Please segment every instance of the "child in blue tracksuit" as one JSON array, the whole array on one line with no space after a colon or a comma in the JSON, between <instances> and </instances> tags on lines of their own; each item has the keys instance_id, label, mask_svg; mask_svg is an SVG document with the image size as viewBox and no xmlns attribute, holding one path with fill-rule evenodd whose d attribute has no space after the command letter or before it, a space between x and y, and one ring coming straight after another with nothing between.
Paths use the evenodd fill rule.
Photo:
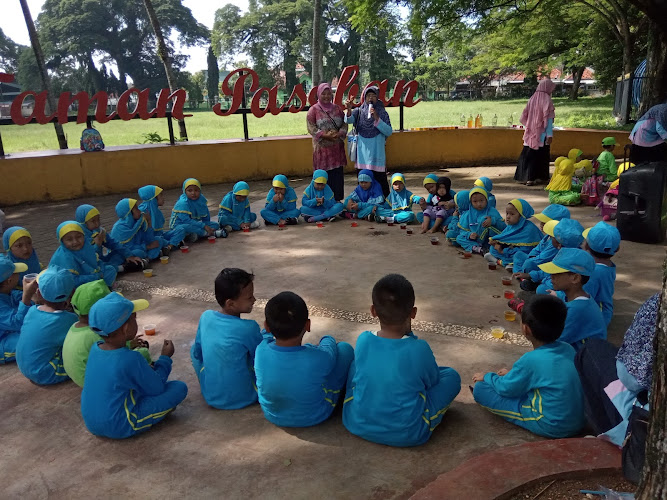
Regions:
<instances>
[{"instance_id":1,"label":"child in blue tracksuit","mask_svg":"<svg viewBox=\"0 0 667 500\"><path fill-rule=\"evenodd\" d=\"M232 231L238 231L244 229L253 229L259 227L256 214L251 212L248 198L249 192L249 185L243 181L239 181L233 187L232 191L226 194L219 205L218 222L228 233Z\"/></svg>"},{"instance_id":2,"label":"child in blue tracksuit","mask_svg":"<svg viewBox=\"0 0 667 500\"><path fill-rule=\"evenodd\" d=\"M150 223L150 214L143 214L139 209L137 199L123 198L116 206L115 210L119 219L114 225L111 232L111 236L123 246L129 254L145 259L151 260L156 259L162 254L162 246L168 246L169 243L156 237Z\"/></svg>"},{"instance_id":3,"label":"child in blue tracksuit","mask_svg":"<svg viewBox=\"0 0 667 500\"><path fill-rule=\"evenodd\" d=\"M608 327L613 314L613 298L616 275L616 265L610 260L619 249L621 237L617 228L604 222L600 222L591 228L586 229L582 234L585 239L584 249L592 255L596 263L595 269L589 281L584 287L584 291L589 294L596 303L600 306L605 323Z\"/></svg>"},{"instance_id":4,"label":"child in blue tracksuit","mask_svg":"<svg viewBox=\"0 0 667 500\"><path fill-rule=\"evenodd\" d=\"M71 296L75 286L74 277L69 271L50 267L39 275L37 279L40 294L44 304L31 306L24 319L16 348L16 360L19 368L23 375L35 383L42 385L50 385L68 381L69 377L64 369L62 359L62 347L69 328L78 320L76 314L66 311Z\"/></svg>"},{"instance_id":5,"label":"child in blue tracksuit","mask_svg":"<svg viewBox=\"0 0 667 500\"><path fill-rule=\"evenodd\" d=\"M387 217L393 217L395 223L402 224L408 224L413 222L416 217L412 209L414 203L419 203L422 197L412 194L405 186L405 179L402 173L394 173L391 179L391 190L384 206L376 211L376 221L381 222L385 222Z\"/></svg>"},{"instance_id":6,"label":"child in blue tracksuit","mask_svg":"<svg viewBox=\"0 0 667 500\"><path fill-rule=\"evenodd\" d=\"M478 187L482 188L487 191L489 205L493 208L496 208L496 197L492 193L493 184L491 180L487 177L479 177L474 183L474 187Z\"/></svg>"},{"instance_id":7,"label":"child in blue tracksuit","mask_svg":"<svg viewBox=\"0 0 667 500\"><path fill-rule=\"evenodd\" d=\"M190 242L194 242L201 237L214 236L223 238L227 237L227 231L220 228L218 223L210 220L210 214L206 199L201 192L201 184L196 178L188 178L183 182L182 189L182 194L177 201L172 210L169 227L173 229L182 225L186 233L186 241Z\"/></svg>"},{"instance_id":8,"label":"child in blue tracksuit","mask_svg":"<svg viewBox=\"0 0 667 500\"><path fill-rule=\"evenodd\" d=\"M113 266L119 273L141 271L145 265L140 257L132 255L128 248L124 247L101 227L100 214L99 210L93 206L88 204L78 206L75 213L76 221L80 224L84 232L85 239L95 250L98 256L99 262ZM104 251L105 247L107 250L106 256Z\"/></svg>"},{"instance_id":9,"label":"child in blue tracksuit","mask_svg":"<svg viewBox=\"0 0 667 500\"><path fill-rule=\"evenodd\" d=\"M0 254L0 365L15 361L16 351L20 331L25 317L30 307L32 298L37 288L36 281L29 282L20 290L16 289L21 274L27 270L27 265L23 263L14 263L6 256Z\"/></svg>"},{"instance_id":10,"label":"child in blue tracksuit","mask_svg":"<svg viewBox=\"0 0 667 500\"><path fill-rule=\"evenodd\" d=\"M239 409L257 402L254 367L255 351L263 338L259 325L255 321L241 318L241 314L251 313L255 301L254 292L253 275L237 268L224 268L215 279L215 291L216 299L222 310L218 311L208 310L201 315L194 344L191 349L191 361L199 381L202 395L210 406L220 409Z\"/></svg>"},{"instance_id":11,"label":"child in blue tracksuit","mask_svg":"<svg viewBox=\"0 0 667 500\"><path fill-rule=\"evenodd\" d=\"M26 270L19 273L19 278L16 286L18 290L23 288L23 279L26 274L36 274L42 271L42 266L34 249L31 234L23 227L14 226L7 229L2 235L3 246L6 252L6 257L15 264L25 264Z\"/></svg>"},{"instance_id":12,"label":"child in blue tracksuit","mask_svg":"<svg viewBox=\"0 0 667 500\"><path fill-rule=\"evenodd\" d=\"M186 234L186 227L183 225L177 225L169 230L165 230L165 218L160 208L165 202L162 188L154 185L146 185L139 189L138 193L142 201L138 209L143 213L149 215L149 221L155 237L160 243L160 247L168 253L174 247L178 246L183 240Z\"/></svg>"},{"instance_id":13,"label":"child in blue tracksuit","mask_svg":"<svg viewBox=\"0 0 667 500\"><path fill-rule=\"evenodd\" d=\"M540 269L550 274L554 291L562 291L565 295L565 302L567 309L567 316L563 332L559 339L570 344L577 350L589 339L595 338L606 339L607 335L607 328L598 304L585 292L583 288L595 270L595 262L592 256L586 251L576 248L561 248L552 262L539 265Z\"/></svg>"},{"instance_id":14,"label":"child in blue tracksuit","mask_svg":"<svg viewBox=\"0 0 667 500\"><path fill-rule=\"evenodd\" d=\"M561 300L555 297L543 295L533 297L522 310L522 332L533 345L533 350L525 354L515 362L511 369L502 369L495 373L476 373L473 377L474 386L473 395L476 402L494 414L500 416L506 420L541 436L552 438L562 438L574 435L581 430L585 422L583 392L579 376L574 364L575 350L568 344L558 340L565 324L567 311Z\"/></svg>"},{"instance_id":15,"label":"child in blue tracksuit","mask_svg":"<svg viewBox=\"0 0 667 500\"><path fill-rule=\"evenodd\" d=\"M302 217L309 223L315 222L327 219L332 221L343 211L344 207L342 203L335 201L333 191L328 185L328 173L324 170L316 170L313 174L313 179L307 188L306 188L302 197L302 206L300 210Z\"/></svg>"},{"instance_id":16,"label":"child in blue tracksuit","mask_svg":"<svg viewBox=\"0 0 667 500\"><path fill-rule=\"evenodd\" d=\"M445 234L447 240L454 246L459 246L456 240L460 230L459 226L460 218L470 209L469 190L464 190L456 193L454 200L456 205L456 209L448 225L447 231Z\"/></svg>"},{"instance_id":17,"label":"child in blue tracksuit","mask_svg":"<svg viewBox=\"0 0 667 500\"><path fill-rule=\"evenodd\" d=\"M127 438L146 431L166 417L187 396L187 385L180 381L166 381L171 371L174 346L170 340L164 340L161 355L151 368L140 353L127 349L126 344L134 339L138 330L136 312L148 308L148 302L142 299L133 301L127 300L115 291L94 303L89 313L89 322L91 329L105 339L92 347L87 361L81 400L81 412L84 423L92 434L115 439Z\"/></svg>"},{"instance_id":18,"label":"child in blue tracksuit","mask_svg":"<svg viewBox=\"0 0 667 500\"><path fill-rule=\"evenodd\" d=\"M538 269L538 265L546 262L550 262L556 254L558 249L552 244L551 235L544 234L538 245L527 253L523 251L517 251L514 255L514 264L513 268L515 273L527 273ZM570 218L570 213L566 206L554 204L548 206L540 213L533 215L539 222L539 229L543 231L545 224L552 220L560 221L565 218Z\"/></svg>"},{"instance_id":19,"label":"child in blue tracksuit","mask_svg":"<svg viewBox=\"0 0 667 500\"><path fill-rule=\"evenodd\" d=\"M466 213L461 215L457 226L459 230L456 241L464 250L484 255L488 252L488 240L490 236L497 235L505 229L505 224L504 219L494 207L492 207L488 201L488 193L484 188L476 187L469 191L470 207Z\"/></svg>"},{"instance_id":20,"label":"child in blue tracksuit","mask_svg":"<svg viewBox=\"0 0 667 500\"><path fill-rule=\"evenodd\" d=\"M420 445L428 441L433 431L440 423L446 411L460 390L461 382L459 374L451 368L438 366L429 344L412 333L411 322L416 315L414 290L410 282L401 275L391 274L379 280L373 287L371 313L380 320L380 330L376 332L365 331L358 337L355 349L355 358L350 367L343 413L343 423L350 432L369 441L387 445L404 447Z\"/></svg>"},{"instance_id":21,"label":"child in blue tracksuit","mask_svg":"<svg viewBox=\"0 0 667 500\"><path fill-rule=\"evenodd\" d=\"M485 256L488 261L493 263L497 262L509 270L514 268L514 256L521 250L525 249L530 250L538 245L542 236L540 231L529 219L534 213L532 206L524 199L512 199L506 207L505 228L502 232L489 238L490 250Z\"/></svg>"},{"instance_id":22,"label":"child in blue tracksuit","mask_svg":"<svg viewBox=\"0 0 667 500\"><path fill-rule=\"evenodd\" d=\"M289 186L289 181L286 176L279 174L274 177L272 183L272 188L267 195L265 208L260 211L260 214L264 220L265 224L277 225L282 224L294 225L298 223L298 219L300 212L297 207L297 196L293 188Z\"/></svg>"},{"instance_id":23,"label":"child in blue tracksuit","mask_svg":"<svg viewBox=\"0 0 667 500\"><path fill-rule=\"evenodd\" d=\"M345 342L338 343L332 336L324 336L317 345L302 344L303 336L310 328L307 306L301 297L291 292L283 292L270 299L265 308L265 329L276 338L266 339L257 347L255 358L255 368L259 401L266 418L275 425L287 427L304 427L316 425L330 417L345 386L350 365L354 357L354 349Z\"/></svg>"},{"instance_id":24,"label":"child in blue tracksuit","mask_svg":"<svg viewBox=\"0 0 667 500\"><path fill-rule=\"evenodd\" d=\"M60 244L52 256L48 267L55 267L67 270L73 275L75 287L85 283L102 279L111 287L117 275L117 268L101 261L95 247L86 241L84 229L82 225L74 221L65 221L58 226L56 231Z\"/></svg>"},{"instance_id":25,"label":"child in blue tracksuit","mask_svg":"<svg viewBox=\"0 0 667 500\"><path fill-rule=\"evenodd\" d=\"M358 178L358 184L354 191L344 200L343 204L346 210L345 215L351 219L365 219L369 221L373 221L375 217L377 210L385 205L385 198L383 194L382 188L371 170L364 169L359 171Z\"/></svg>"}]
</instances>

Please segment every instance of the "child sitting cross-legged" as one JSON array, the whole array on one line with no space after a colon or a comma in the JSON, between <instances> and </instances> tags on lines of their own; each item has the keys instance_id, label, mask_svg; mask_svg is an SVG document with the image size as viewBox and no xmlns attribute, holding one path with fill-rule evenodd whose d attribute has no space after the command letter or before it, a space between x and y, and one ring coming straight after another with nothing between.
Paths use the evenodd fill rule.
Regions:
<instances>
[{"instance_id":1,"label":"child sitting cross-legged","mask_svg":"<svg viewBox=\"0 0 667 500\"><path fill-rule=\"evenodd\" d=\"M62 349L63 343L70 326L77 321L77 316L67 310L75 284L73 275L67 270L50 267L38 275L37 280L39 291L43 304L31 306L24 319L16 348L16 360L19 368L23 375L34 383L42 385L51 385L67 381L69 378L63 367L62 358Z\"/></svg>"},{"instance_id":2,"label":"child sitting cross-legged","mask_svg":"<svg viewBox=\"0 0 667 500\"><path fill-rule=\"evenodd\" d=\"M514 264L513 269L515 272L526 273L537 270L538 265L552 260L558 250L551 242L551 235L545 233L538 245L527 253L521 250L517 251L514 255ZM560 221L565 218L570 218L570 212L565 206L557 205L549 205L540 213L533 215L539 222L539 229L543 232L545 224L552 220Z\"/></svg>"},{"instance_id":3,"label":"child sitting cross-legged","mask_svg":"<svg viewBox=\"0 0 667 500\"><path fill-rule=\"evenodd\" d=\"M160 208L165 203L163 191L161 187L154 185L146 185L139 189L138 193L142 200L139 206L139 210L149 216L149 221L155 237L160 242L160 246L164 255L168 255L172 249L180 244L185 237L186 233L186 225L177 225L171 229L165 230L165 218Z\"/></svg>"},{"instance_id":4,"label":"child sitting cross-legged","mask_svg":"<svg viewBox=\"0 0 667 500\"><path fill-rule=\"evenodd\" d=\"M343 412L343 423L351 433L370 441L386 445L403 447L420 445L428 441L433 431L440 423L446 411L460 390L461 379L458 373L452 368L438 366L429 344L413 335L411 323L417 312L413 287L405 277L397 274L390 274L379 280L373 288L371 314L380 320L380 331L365 331L358 337L355 350L355 359L350 366Z\"/></svg>"},{"instance_id":5,"label":"child sitting cross-legged","mask_svg":"<svg viewBox=\"0 0 667 500\"><path fill-rule=\"evenodd\" d=\"M64 341L62 359L65 371L68 375L78 386L83 387L87 361L92 346L103 340L102 336L92 330L89 324L89 314L92 307L97 301L109 295L111 291L103 280L97 280L79 286L75 291L71 300L72 307L79 318L78 322L73 324L68 331ZM148 344L138 336L128 342L127 347L138 351L148 362L152 363L148 349Z\"/></svg>"},{"instance_id":6,"label":"child sitting cross-legged","mask_svg":"<svg viewBox=\"0 0 667 500\"><path fill-rule=\"evenodd\" d=\"M345 216L350 219L365 219L369 221L373 221L378 209L384 205L385 199L382 188L377 180L376 180L372 171L363 169L359 172L358 179L358 184L354 191L344 200L344 205L346 210Z\"/></svg>"},{"instance_id":7,"label":"child sitting cross-legged","mask_svg":"<svg viewBox=\"0 0 667 500\"><path fill-rule=\"evenodd\" d=\"M160 357L156 360L153 368L146 362L142 355L127 348L127 342L135 339L138 329L136 313L147 308L148 302L142 299L131 301L114 292L95 302L90 311L89 320L91 329L105 339L91 348L86 367L83 390L81 396L81 411L84 423L92 434L115 439L127 438L146 431L162 420L184 400L188 392L186 384L180 381L167 381L171 371L174 346L171 340L164 340Z\"/></svg>"},{"instance_id":8,"label":"child sitting cross-legged","mask_svg":"<svg viewBox=\"0 0 667 500\"><path fill-rule=\"evenodd\" d=\"M270 299L265 308L265 329L276 338L266 339L257 347L255 358L255 368L259 401L266 418L275 425L289 427L305 427L319 424L331 415L344 389L350 364L354 357L354 349L345 342L337 343L333 337L327 335L322 338L318 345L302 344L304 334L311 330L307 306L301 297L291 292L282 292Z\"/></svg>"},{"instance_id":9,"label":"child sitting cross-legged","mask_svg":"<svg viewBox=\"0 0 667 500\"><path fill-rule=\"evenodd\" d=\"M156 237L151 224L151 218L150 214L141 212L136 199L124 198L116 206L115 210L119 219L114 225L111 232L111 236L123 246L127 251L131 255L150 260L159 258L162 253L162 245L169 246L167 242Z\"/></svg>"},{"instance_id":10,"label":"child sitting cross-legged","mask_svg":"<svg viewBox=\"0 0 667 500\"><path fill-rule=\"evenodd\" d=\"M256 214L251 212L249 198L249 185L243 181L239 181L234 185L232 190L226 194L219 205L218 222L220 226L228 233L235 231L253 229L259 227Z\"/></svg>"},{"instance_id":11,"label":"child sitting cross-legged","mask_svg":"<svg viewBox=\"0 0 667 500\"><path fill-rule=\"evenodd\" d=\"M183 227L186 233L186 241L191 242L195 242L199 237L215 236L218 238L227 238L227 231L220 228L218 223L211 220L206 198L201 191L201 184L196 178L188 178L183 182L182 189L183 192L173 207L169 225L172 230L178 227Z\"/></svg>"},{"instance_id":12,"label":"child sitting cross-legged","mask_svg":"<svg viewBox=\"0 0 667 500\"><path fill-rule=\"evenodd\" d=\"M311 223L321 221L326 219L332 221L342 212L344 208L343 204L335 200L333 191L328 185L328 173L324 170L316 170L313 174L312 180L305 190L302 199L302 206L300 210L302 216L306 222Z\"/></svg>"},{"instance_id":13,"label":"child sitting cross-legged","mask_svg":"<svg viewBox=\"0 0 667 500\"><path fill-rule=\"evenodd\" d=\"M300 212L297 208L297 196L293 188L289 186L289 180L285 175L279 174L274 177L272 181L272 188L267 195L265 207L260 213L266 225L279 225L281 224L294 225L298 224L298 219Z\"/></svg>"},{"instance_id":14,"label":"child sitting cross-legged","mask_svg":"<svg viewBox=\"0 0 667 500\"><path fill-rule=\"evenodd\" d=\"M191 349L191 361L199 381L202 395L210 406L220 409L239 409L257 402L254 366L255 350L264 338L256 321L240 318L241 314L250 313L256 300L254 296L254 275L238 268L224 268L215 279L215 295L221 311L208 310L201 314L194 344Z\"/></svg>"},{"instance_id":15,"label":"child sitting cross-legged","mask_svg":"<svg viewBox=\"0 0 667 500\"><path fill-rule=\"evenodd\" d=\"M474 183L474 187L480 187L487 191L488 199L488 203L492 208L496 208L496 197L492 194L493 184L490 178L486 177L479 177Z\"/></svg>"},{"instance_id":16,"label":"child sitting cross-legged","mask_svg":"<svg viewBox=\"0 0 667 500\"><path fill-rule=\"evenodd\" d=\"M451 180L447 177L438 177L435 186L426 199L422 198L418 201L423 212L417 214L417 220L422 224L421 233L435 233L448 227L451 221L456 205L454 201L455 191L451 190ZM427 187L433 185L429 182L426 189L432 189ZM426 178L424 182L431 179Z\"/></svg>"},{"instance_id":17,"label":"child sitting cross-legged","mask_svg":"<svg viewBox=\"0 0 667 500\"><path fill-rule=\"evenodd\" d=\"M525 354L514 363L511 369L502 369L495 373L476 373L473 377L473 395L476 402L486 409L510 422L541 436L552 438L562 438L574 435L581 430L585 422L584 413L583 392L578 374L574 364L575 350L565 342L559 341L566 319L567 309L560 299L546 295L537 295L527 302L521 313L521 328L524 335L533 344L533 350Z\"/></svg>"},{"instance_id":18,"label":"child sitting cross-legged","mask_svg":"<svg viewBox=\"0 0 667 500\"><path fill-rule=\"evenodd\" d=\"M459 231L456 241L464 250L469 251L483 255L488 252L488 240L490 235L496 235L502 232L505 227L505 223L503 218L496 209L491 206L488 201L488 193L484 188L476 187L469 191L470 207L466 213L460 216L458 225Z\"/></svg>"},{"instance_id":19,"label":"child sitting cross-legged","mask_svg":"<svg viewBox=\"0 0 667 500\"><path fill-rule=\"evenodd\" d=\"M413 203L419 203L421 197L412 194L405 186L405 179L402 173L394 173L391 179L391 190L384 206L377 210L375 219L379 222L384 222L389 217L393 217L395 222L401 224L407 224L412 223L415 219L415 215L412 209Z\"/></svg>"}]
</instances>

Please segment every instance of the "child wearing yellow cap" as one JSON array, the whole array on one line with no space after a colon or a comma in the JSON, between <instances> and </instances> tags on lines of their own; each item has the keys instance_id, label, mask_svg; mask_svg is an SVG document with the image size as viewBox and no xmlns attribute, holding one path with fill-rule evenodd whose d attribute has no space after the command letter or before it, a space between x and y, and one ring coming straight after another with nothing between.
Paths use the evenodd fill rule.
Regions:
<instances>
[{"instance_id":1,"label":"child wearing yellow cap","mask_svg":"<svg viewBox=\"0 0 667 500\"><path fill-rule=\"evenodd\" d=\"M35 274L41 272L43 268L34 249L31 235L25 228L16 226L7 229L3 234L3 245L6 251L6 255L12 262L26 265L26 270L19 274L19 281L17 285L17 289L22 289L23 285L23 278L28 274Z\"/></svg>"}]
</instances>

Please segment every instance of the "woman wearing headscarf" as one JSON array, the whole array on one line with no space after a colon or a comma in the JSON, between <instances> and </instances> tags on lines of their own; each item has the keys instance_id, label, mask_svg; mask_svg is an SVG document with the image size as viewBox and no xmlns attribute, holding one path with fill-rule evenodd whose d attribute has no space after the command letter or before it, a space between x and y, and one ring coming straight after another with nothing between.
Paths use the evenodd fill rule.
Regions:
<instances>
[{"instance_id":1,"label":"woman wearing headscarf","mask_svg":"<svg viewBox=\"0 0 667 500\"><path fill-rule=\"evenodd\" d=\"M555 111L551 96L556 84L547 78L539 83L536 91L530 99L521 116L520 123L524 125L525 129L523 140L524 147L520 156L514 178L519 182L532 186L538 180L545 180L549 178L550 145L553 137L553 123L555 116Z\"/></svg>"},{"instance_id":2,"label":"woman wearing headscarf","mask_svg":"<svg viewBox=\"0 0 667 500\"><path fill-rule=\"evenodd\" d=\"M318 86L317 93L318 102L310 108L307 114L307 125L308 131L312 137L313 147L313 171L320 170L326 171L328 175L328 183L334 194L335 201L340 202L344 197L344 167L347 163L344 141L347 134L347 126L344 121L344 115L341 109L333 103L333 94L329 83L322 83Z\"/></svg>"},{"instance_id":3,"label":"woman wearing headscarf","mask_svg":"<svg viewBox=\"0 0 667 500\"><path fill-rule=\"evenodd\" d=\"M655 161L667 161L667 103L663 103L652 107L637 121L630 135L632 146L629 158L631 162L636 164Z\"/></svg>"},{"instance_id":4,"label":"woman wearing headscarf","mask_svg":"<svg viewBox=\"0 0 667 500\"><path fill-rule=\"evenodd\" d=\"M372 171L375 178L379 183L386 198L390 191L386 176L386 163L385 146L386 140L393 132L389 116L382 102L377 97L379 89L375 86L367 87L362 96L362 102L360 106L353 110L353 100L351 96L346 103L347 111L345 117L345 122L354 126L357 132L357 149L356 168L360 170L364 169Z\"/></svg>"}]
</instances>

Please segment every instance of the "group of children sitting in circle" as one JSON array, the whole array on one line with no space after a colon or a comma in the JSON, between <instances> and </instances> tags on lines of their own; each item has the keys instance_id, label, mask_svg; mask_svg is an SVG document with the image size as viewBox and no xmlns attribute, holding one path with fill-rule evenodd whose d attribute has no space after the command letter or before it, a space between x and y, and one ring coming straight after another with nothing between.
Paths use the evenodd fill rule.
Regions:
<instances>
[{"instance_id":1,"label":"group of children sitting in circle","mask_svg":"<svg viewBox=\"0 0 667 500\"><path fill-rule=\"evenodd\" d=\"M225 237L228 231L256 227L257 217L250 212L248 184L239 181L221 203L218 222L212 221L198 180L186 179L166 230L160 208L164 201L159 186L145 186L138 191L143 202L125 198L115 207L119 219L108 236L100 225L98 209L86 204L76 208L76 221L65 221L56 229L60 244L46 270L42 271L27 230L14 226L3 233L4 255L0 255L0 365L16 360L21 373L39 386L72 380L82 388L81 409L86 427L95 435L121 439L148 430L176 407L187 395L186 383L168 380L175 346L165 340L159 359L152 360L145 341L137 337L136 313L148 307L147 300L130 301L110 289L118 271L128 271L170 251L171 246L205 237ZM477 253L512 270L526 294L537 293L526 300L512 299L509 305L521 314L522 330L535 349L521 357L510 370L474 375L473 397L484 408L542 436L563 437L577 433L584 423L582 390L573 362L576 351L590 338L605 338L613 307L615 267L611 260L621 243L617 228L602 222L585 231L564 206L550 205L537 215L524 199L512 199L506 206L504 219L496 209L491 180L480 177L470 190L453 192L449 179L428 174L422 183L429 195L422 199L406 189L403 174L393 174L391 194L385 199L373 176L361 170L357 189L342 203L334 200L324 171L316 171L303 196L302 210L296 211L296 196L285 176L276 176L261 215L268 224L295 224L299 214L311 222L345 213L344 217L407 223L419 219L423 232L443 231L452 244ZM215 296L221 310L202 313L190 356L205 402L218 409L239 409L259 401L267 419L280 427L313 426L327 419L339 402L343 402L343 423L350 432L371 441L394 446L412 446L426 442L459 392L462 380L453 368L439 367L428 344L414 335L410 324L417 312L413 287L402 275L386 275L373 287L371 313L380 320L380 330L361 333L354 348L327 335L316 345L301 343L311 326L306 303L294 292L281 292L266 305L264 328L240 316L253 311L255 276L240 269L226 268L215 279ZM411 210L416 202L424 211L418 215ZM528 219L535 215L540 229Z\"/></svg>"}]
</instances>

